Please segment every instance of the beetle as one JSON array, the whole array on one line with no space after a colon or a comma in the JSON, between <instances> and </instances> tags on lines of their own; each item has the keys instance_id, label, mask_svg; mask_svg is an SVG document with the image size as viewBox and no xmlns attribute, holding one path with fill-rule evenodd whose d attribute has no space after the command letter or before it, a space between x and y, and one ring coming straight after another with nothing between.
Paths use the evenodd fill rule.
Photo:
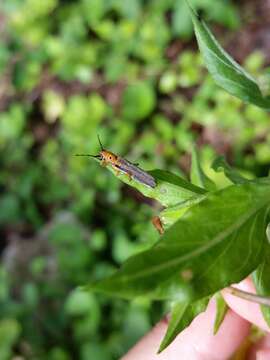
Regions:
<instances>
[{"instance_id":1,"label":"beetle","mask_svg":"<svg viewBox=\"0 0 270 360\"><path fill-rule=\"evenodd\" d=\"M134 179L141 183L150 187L155 188L157 184L153 176L150 175L150 174L138 167L138 164L134 164L123 158L105 149L104 148L100 140L99 136L97 135L101 150L98 155L82 154L76 154L76 156L88 156L96 158L100 161L102 166L112 165L116 172L116 176L120 171L128 176L129 180ZM152 223L159 233L161 235L165 232L161 220L157 215L152 218Z\"/></svg>"},{"instance_id":2,"label":"beetle","mask_svg":"<svg viewBox=\"0 0 270 360\"><path fill-rule=\"evenodd\" d=\"M117 175L121 172L128 176L129 180L133 179L139 182L152 188L155 188L157 184L153 176L150 175L150 174L138 167L138 164L134 164L123 158L105 149L104 148L98 135L98 139L100 146L101 150L98 155L82 154L76 154L76 156L90 156L96 158L100 161L102 166L111 165L115 170Z\"/></svg>"}]
</instances>

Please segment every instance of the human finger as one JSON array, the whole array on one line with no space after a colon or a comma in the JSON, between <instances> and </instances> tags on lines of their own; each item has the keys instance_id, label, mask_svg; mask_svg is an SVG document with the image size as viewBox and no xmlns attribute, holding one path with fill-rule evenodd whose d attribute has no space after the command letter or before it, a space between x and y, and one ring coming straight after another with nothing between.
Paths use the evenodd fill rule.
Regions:
<instances>
[{"instance_id":1,"label":"human finger","mask_svg":"<svg viewBox=\"0 0 270 360\"><path fill-rule=\"evenodd\" d=\"M224 289L222 293L225 300L230 308L240 316L264 330L270 332L270 328L269 327L264 319L260 309L260 305L256 303L242 299L230 293ZM248 278L238 284L232 286L242 290L251 293L256 293L256 292L252 279Z\"/></svg>"},{"instance_id":2,"label":"human finger","mask_svg":"<svg viewBox=\"0 0 270 360\"><path fill-rule=\"evenodd\" d=\"M162 352L161 354L157 355L157 350L167 328L167 321L162 320L125 355L121 360L171 360L178 359L181 354L181 360L224 360L229 358L235 351L248 334L250 328L250 324L231 310L229 310L217 334L213 335L213 327L216 311L215 299L211 299L206 311L198 315L192 322L189 327L180 333L169 347Z\"/></svg>"}]
</instances>

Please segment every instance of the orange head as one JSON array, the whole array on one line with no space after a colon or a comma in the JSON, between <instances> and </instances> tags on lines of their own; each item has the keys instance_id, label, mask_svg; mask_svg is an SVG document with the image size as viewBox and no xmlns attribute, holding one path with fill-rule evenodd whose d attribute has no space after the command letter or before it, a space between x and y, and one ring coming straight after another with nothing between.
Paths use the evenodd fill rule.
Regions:
<instances>
[{"instance_id":1,"label":"orange head","mask_svg":"<svg viewBox=\"0 0 270 360\"><path fill-rule=\"evenodd\" d=\"M113 165L116 165L118 162L118 156L109 151L105 150L102 145L100 139L98 135L98 139L100 144L101 150L98 155L82 154L76 154L76 156L90 156L96 158L101 161L104 161L105 163L109 163Z\"/></svg>"},{"instance_id":2,"label":"orange head","mask_svg":"<svg viewBox=\"0 0 270 360\"><path fill-rule=\"evenodd\" d=\"M109 151L102 149L99 154L98 157L99 155L100 160L105 161L107 163L113 164L114 165L118 163L118 156Z\"/></svg>"}]
</instances>

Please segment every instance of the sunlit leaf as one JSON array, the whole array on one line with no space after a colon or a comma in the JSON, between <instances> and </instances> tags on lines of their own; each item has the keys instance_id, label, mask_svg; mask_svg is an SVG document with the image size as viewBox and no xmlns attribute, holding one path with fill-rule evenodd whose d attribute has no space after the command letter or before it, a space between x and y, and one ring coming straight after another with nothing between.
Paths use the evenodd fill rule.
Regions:
<instances>
[{"instance_id":1,"label":"sunlit leaf","mask_svg":"<svg viewBox=\"0 0 270 360\"><path fill-rule=\"evenodd\" d=\"M212 190L216 190L216 186L214 182L204 173L201 167L198 153L195 147L193 147L192 152L191 174L190 176L191 178L191 182L196 185L206 189L206 190L210 191Z\"/></svg>"},{"instance_id":2,"label":"sunlit leaf","mask_svg":"<svg viewBox=\"0 0 270 360\"><path fill-rule=\"evenodd\" d=\"M238 171L232 168L226 161L224 157L225 156L219 156L213 161L212 166L213 169L218 172L221 171L223 171L227 178L233 183L238 184L242 184L248 181L250 181L241 175L240 175Z\"/></svg>"}]
</instances>

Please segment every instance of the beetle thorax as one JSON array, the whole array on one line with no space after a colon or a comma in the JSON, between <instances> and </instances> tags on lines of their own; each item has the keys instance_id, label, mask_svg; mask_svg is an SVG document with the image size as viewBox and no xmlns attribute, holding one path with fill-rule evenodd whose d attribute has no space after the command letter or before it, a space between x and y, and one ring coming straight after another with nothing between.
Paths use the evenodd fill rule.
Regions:
<instances>
[{"instance_id":1,"label":"beetle thorax","mask_svg":"<svg viewBox=\"0 0 270 360\"><path fill-rule=\"evenodd\" d=\"M105 150L102 150L100 153L101 156L103 160L104 160L109 163L113 164L117 164L118 162L118 156L109 151Z\"/></svg>"}]
</instances>

